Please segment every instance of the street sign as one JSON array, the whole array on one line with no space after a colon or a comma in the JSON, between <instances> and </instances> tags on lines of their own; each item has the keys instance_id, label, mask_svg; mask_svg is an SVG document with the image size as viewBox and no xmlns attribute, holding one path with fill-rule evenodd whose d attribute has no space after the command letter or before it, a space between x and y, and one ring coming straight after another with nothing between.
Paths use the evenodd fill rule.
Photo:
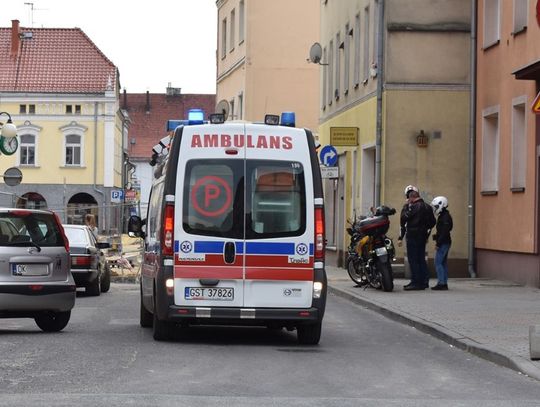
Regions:
<instances>
[{"instance_id":1,"label":"street sign","mask_svg":"<svg viewBox=\"0 0 540 407\"><path fill-rule=\"evenodd\" d=\"M330 144L336 146L358 146L358 127L330 127Z\"/></svg>"},{"instance_id":2,"label":"street sign","mask_svg":"<svg viewBox=\"0 0 540 407\"><path fill-rule=\"evenodd\" d=\"M534 100L531 107L532 108L532 112L536 114L540 114L540 91Z\"/></svg>"},{"instance_id":3,"label":"street sign","mask_svg":"<svg viewBox=\"0 0 540 407\"><path fill-rule=\"evenodd\" d=\"M338 157L337 150L331 145L326 145L321 149L320 154L320 159L321 163L325 165L330 167L335 165L337 163Z\"/></svg>"},{"instance_id":4,"label":"street sign","mask_svg":"<svg viewBox=\"0 0 540 407\"><path fill-rule=\"evenodd\" d=\"M115 190L111 190L111 202L116 203L121 203L123 200L124 196L124 192L123 190L119 190L113 189Z\"/></svg>"},{"instance_id":5,"label":"street sign","mask_svg":"<svg viewBox=\"0 0 540 407\"><path fill-rule=\"evenodd\" d=\"M22 173L19 169L15 167L11 167L6 170L3 176L5 184L9 186L15 186L20 184L22 180Z\"/></svg>"},{"instance_id":6,"label":"street sign","mask_svg":"<svg viewBox=\"0 0 540 407\"><path fill-rule=\"evenodd\" d=\"M339 176L339 168L334 166L335 167L330 167L322 166L320 167L321 173L321 177L324 179L329 179L338 178Z\"/></svg>"}]
</instances>

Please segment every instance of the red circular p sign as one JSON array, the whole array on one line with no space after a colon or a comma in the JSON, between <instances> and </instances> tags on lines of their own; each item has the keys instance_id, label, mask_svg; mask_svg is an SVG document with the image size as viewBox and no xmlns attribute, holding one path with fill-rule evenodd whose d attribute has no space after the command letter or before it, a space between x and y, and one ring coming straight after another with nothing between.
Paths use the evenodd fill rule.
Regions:
<instances>
[{"instance_id":1,"label":"red circular p sign","mask_svg":"<svg viewBox=\"0 0 540 407\"><path fill-rule=\"evenodd\" d=\"M191 192L191 198L192 204L196 211L205 216L212 217L216 217L225 213L232 203L232 192L228 183L222 178L215 176L204 176L196 182Z\"/></svg>"}]
</instances>

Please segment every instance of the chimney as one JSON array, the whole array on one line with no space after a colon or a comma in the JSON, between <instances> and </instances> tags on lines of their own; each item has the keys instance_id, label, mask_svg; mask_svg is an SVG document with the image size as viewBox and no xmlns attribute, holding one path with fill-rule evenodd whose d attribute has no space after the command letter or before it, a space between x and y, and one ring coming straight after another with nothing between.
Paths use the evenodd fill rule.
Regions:
<instances>
[{"instance_id":1,"label":"chimney","mask_svg":"<svg viewBox=\"0 0 540 407\"><path fill-rule=\"evenodd\" d=\"M11 54L9 54L13 57L17 57L18 53L19 53L20 43L20 33L19 20L12 20L11 44Z\"/></svg>"}]
</instances>

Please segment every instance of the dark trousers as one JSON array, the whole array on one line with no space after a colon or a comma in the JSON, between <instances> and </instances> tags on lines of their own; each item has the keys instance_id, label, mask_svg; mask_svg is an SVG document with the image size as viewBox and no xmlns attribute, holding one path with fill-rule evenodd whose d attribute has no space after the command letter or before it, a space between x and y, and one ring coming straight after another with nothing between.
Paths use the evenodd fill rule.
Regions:
<instances>
[{"instance_id":1,"label":"dark trousers","mask_svg":"<svg viewBox=\"0 0 540 407\"><path fill-rule=\"evenodd\" d=\"M425 258L426 239L421 237L408 237L406 238L407 254L408 260L411 272L411 284L421 287L427 287L429 283L429 277L427 265Z\"/></svg>"}]
</instances>

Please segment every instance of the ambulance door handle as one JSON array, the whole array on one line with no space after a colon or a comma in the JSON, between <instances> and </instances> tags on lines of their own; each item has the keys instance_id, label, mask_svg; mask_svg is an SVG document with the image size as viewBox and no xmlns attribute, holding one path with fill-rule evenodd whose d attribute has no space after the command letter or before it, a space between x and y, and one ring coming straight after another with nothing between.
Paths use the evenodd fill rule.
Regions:
<instances>
[{"instance_id":1,"label":"ambulance door handle","mask_svg":"<svg viewBox=\"0 0 540 407\"><path fill-rule=\"evenodd\" d=\"M200 284L204 286L216 286L218 285L220 280L218 279L211 279L201 278L203 279L199 279Z\"/></svg>"},{"instance_id":2,"label":"ambulance door handle","mask_svg":"<svg viewBox=\"0 0 540 407\"><path fill-rule=\"evenodd\" d=\"M235 259L235 243L233 242L226 242L224 248L224 259L225 263L230 264L234 263Z\"/></svg>"}]
</instances>

